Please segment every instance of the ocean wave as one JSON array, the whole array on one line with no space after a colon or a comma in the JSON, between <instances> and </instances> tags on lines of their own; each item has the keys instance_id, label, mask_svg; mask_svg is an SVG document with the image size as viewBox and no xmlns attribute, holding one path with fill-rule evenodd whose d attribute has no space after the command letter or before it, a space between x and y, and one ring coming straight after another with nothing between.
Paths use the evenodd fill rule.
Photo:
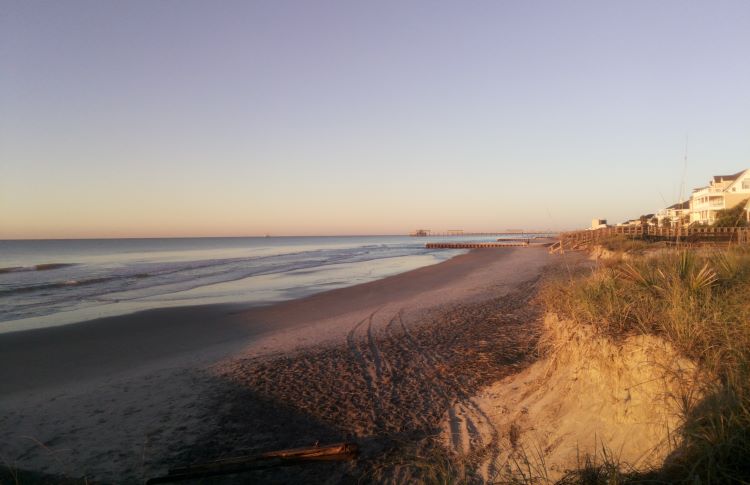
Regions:
<instances>
[{"instance_id":1,"label":"ocean wave","mask_svg":"<svg viewBox=\"0 0 750 485\"><path fill-rule=\"evenodd\" d=\"M341 248L317 248L264 256L176 261L145 261L112 266L95 264L80 264L64 273L36 274L30 271L40 271L77 265L57 263L25 267L2 268L8 273L24 271L24 276L11 277L14 281L0 284L0 322L20 318L50 314L68 309L114 302L130 301L172 294L201 287L244 279L249 277L292 272L298 276L314 273L318 270L331 265L356 263L430 253L422 245L406 244L392 245L368 244L359 247ZM52 274L60 276L50 282Z\"/></svg>"},{"instance_id":2,"label":"ocean wave","mask_svg":"<svg viewBox=\"0 0 750 485\"><path fill-rule=\"evenodd\" d=\"M77 263L46 263L30 266L20 266L6 267L0 268L0 274L7 273L21 272L40 271L45 271L59 269L63 268L77 265Z\"/></svg>"},{"instance_id":3,"label":"ocean wave","mask_svg":"<svg viewBox=\"0 0 750 485\"><path fill-rule=\"evenodd\" d=\"M9 289L0 289L0 296L9 296L37 291L39 291L69 287L74 287L88 285L94 285L118 279L115 275L110 277L103 277L80 280L73 279L57 282L46 283L23 286L13 287Z\"/></svg>"}]
</instances>

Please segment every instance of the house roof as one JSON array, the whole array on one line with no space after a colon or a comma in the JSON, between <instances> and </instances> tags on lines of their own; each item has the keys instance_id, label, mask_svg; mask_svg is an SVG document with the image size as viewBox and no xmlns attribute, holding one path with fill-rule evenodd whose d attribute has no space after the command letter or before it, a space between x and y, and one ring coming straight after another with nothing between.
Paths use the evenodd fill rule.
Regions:
<instances>
[{"instance_id":1,"label":"house roof","mask_svg":"<svg viewBox=\"0 0 750 485\"><path fill-rule=\"evenodd\" d=\"M716 182L729 181L733 181L735 180L747 170L743 170L739 172L732 175L719 175L713 176L713 181Z\"/></svg>"},{"instance_id":2,"label":"house roof","mask_svg":"<svg viewBox=\"0 0 750 485\"><path fill-rule=\"evenodd\" d=\"M669 209L689 209L690 205L690 201L684 201L686 202L678 203L674 204L666 208Z\"/></svg>"}]
</instances>

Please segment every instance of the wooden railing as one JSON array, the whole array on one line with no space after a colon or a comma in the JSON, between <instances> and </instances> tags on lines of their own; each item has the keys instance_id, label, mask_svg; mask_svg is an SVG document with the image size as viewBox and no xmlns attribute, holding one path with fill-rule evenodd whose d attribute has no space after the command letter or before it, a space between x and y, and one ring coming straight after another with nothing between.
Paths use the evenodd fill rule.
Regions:
<instances>
[{"instance_id":1,"label":"wooden railing","mask_svg":"<svg viewBox=\"0 0 750 485\"><path fill-rule=\"evenodd\" d=\"M419 230L411 232L408 236L415 237L490 237L508 235L552 237L556 237L559 233L546 230L522 230L511 230L492 232L464 232L460 231L434 232L427 230Z\"/></svg>"},{"instance_id":2,"label":"wooden railing","mask_svg":"<svg viewBox=\"0 0 750 485\"><path fill-rule=\"evenodd\" d=\"M559 252L569 249L577 249L612 237L623 236L630 238L654 241L670 241L686 243L723 243L750 244L750 228L717 227L705 228L663 228L647 226L620 226L597 229L567 232L561 233L559 242L550 248L550 252Z\"/></svg>"}]
</instances>

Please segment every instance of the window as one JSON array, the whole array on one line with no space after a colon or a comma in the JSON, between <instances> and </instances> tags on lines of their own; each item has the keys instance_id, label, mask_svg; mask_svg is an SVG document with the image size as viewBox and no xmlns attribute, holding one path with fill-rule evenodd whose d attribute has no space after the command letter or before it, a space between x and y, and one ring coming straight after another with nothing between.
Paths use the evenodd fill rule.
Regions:
<instances>
[{"instance_id":1,"label":"window","mask_svg":"<svg viewBox=\"0 0 750 485\"><path fill-rule=\"evenodd\" d=\"M745 178L747 179L743 179L742 184L742 189L746 190L749 189L750 189L750 178Z\"/></svg>"}]
</instances>

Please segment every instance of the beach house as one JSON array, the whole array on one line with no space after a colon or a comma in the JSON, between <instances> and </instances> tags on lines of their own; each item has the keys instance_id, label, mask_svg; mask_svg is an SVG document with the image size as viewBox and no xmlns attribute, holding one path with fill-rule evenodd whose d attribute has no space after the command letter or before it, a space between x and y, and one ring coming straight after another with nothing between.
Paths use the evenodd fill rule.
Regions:
<instances>
[{"instance_id":1,"label":"beach house","mask_svg":"<svg viewBox=\"0 0 750 485\"><path fill-rule=\"evenodd\" d=\"M674 204L666 208L659 210L656 214L659 226L664 226L675 227L685 222L689 218L690 210L690 200L683 202Z\"/></svg>"},{"instance_id":2,"label":"beach house","mask_svg":"<svg viewBox=\"0 0 750 485\"><path fill-rule=\"evenodd\" d=\"M593 230L604 228L608 227L607 220L605 219L594 218L592 221L590 229Z\"/></svg>"},{"instance_id":3,"label":"beach house","mask_svg":"<svg viewBox=\"0 0 750 485\"><path fill-rule=\"evenodd\" d=\"M738 204L750 198L750 168L731 175L718 175L713 177L708 186L694 189L690 199L690 223L712 224L716 219L716 215L719 210L733 208ZM750 220L749 206L745 206L745 217Z\"/></svg>"}]
</instances>

